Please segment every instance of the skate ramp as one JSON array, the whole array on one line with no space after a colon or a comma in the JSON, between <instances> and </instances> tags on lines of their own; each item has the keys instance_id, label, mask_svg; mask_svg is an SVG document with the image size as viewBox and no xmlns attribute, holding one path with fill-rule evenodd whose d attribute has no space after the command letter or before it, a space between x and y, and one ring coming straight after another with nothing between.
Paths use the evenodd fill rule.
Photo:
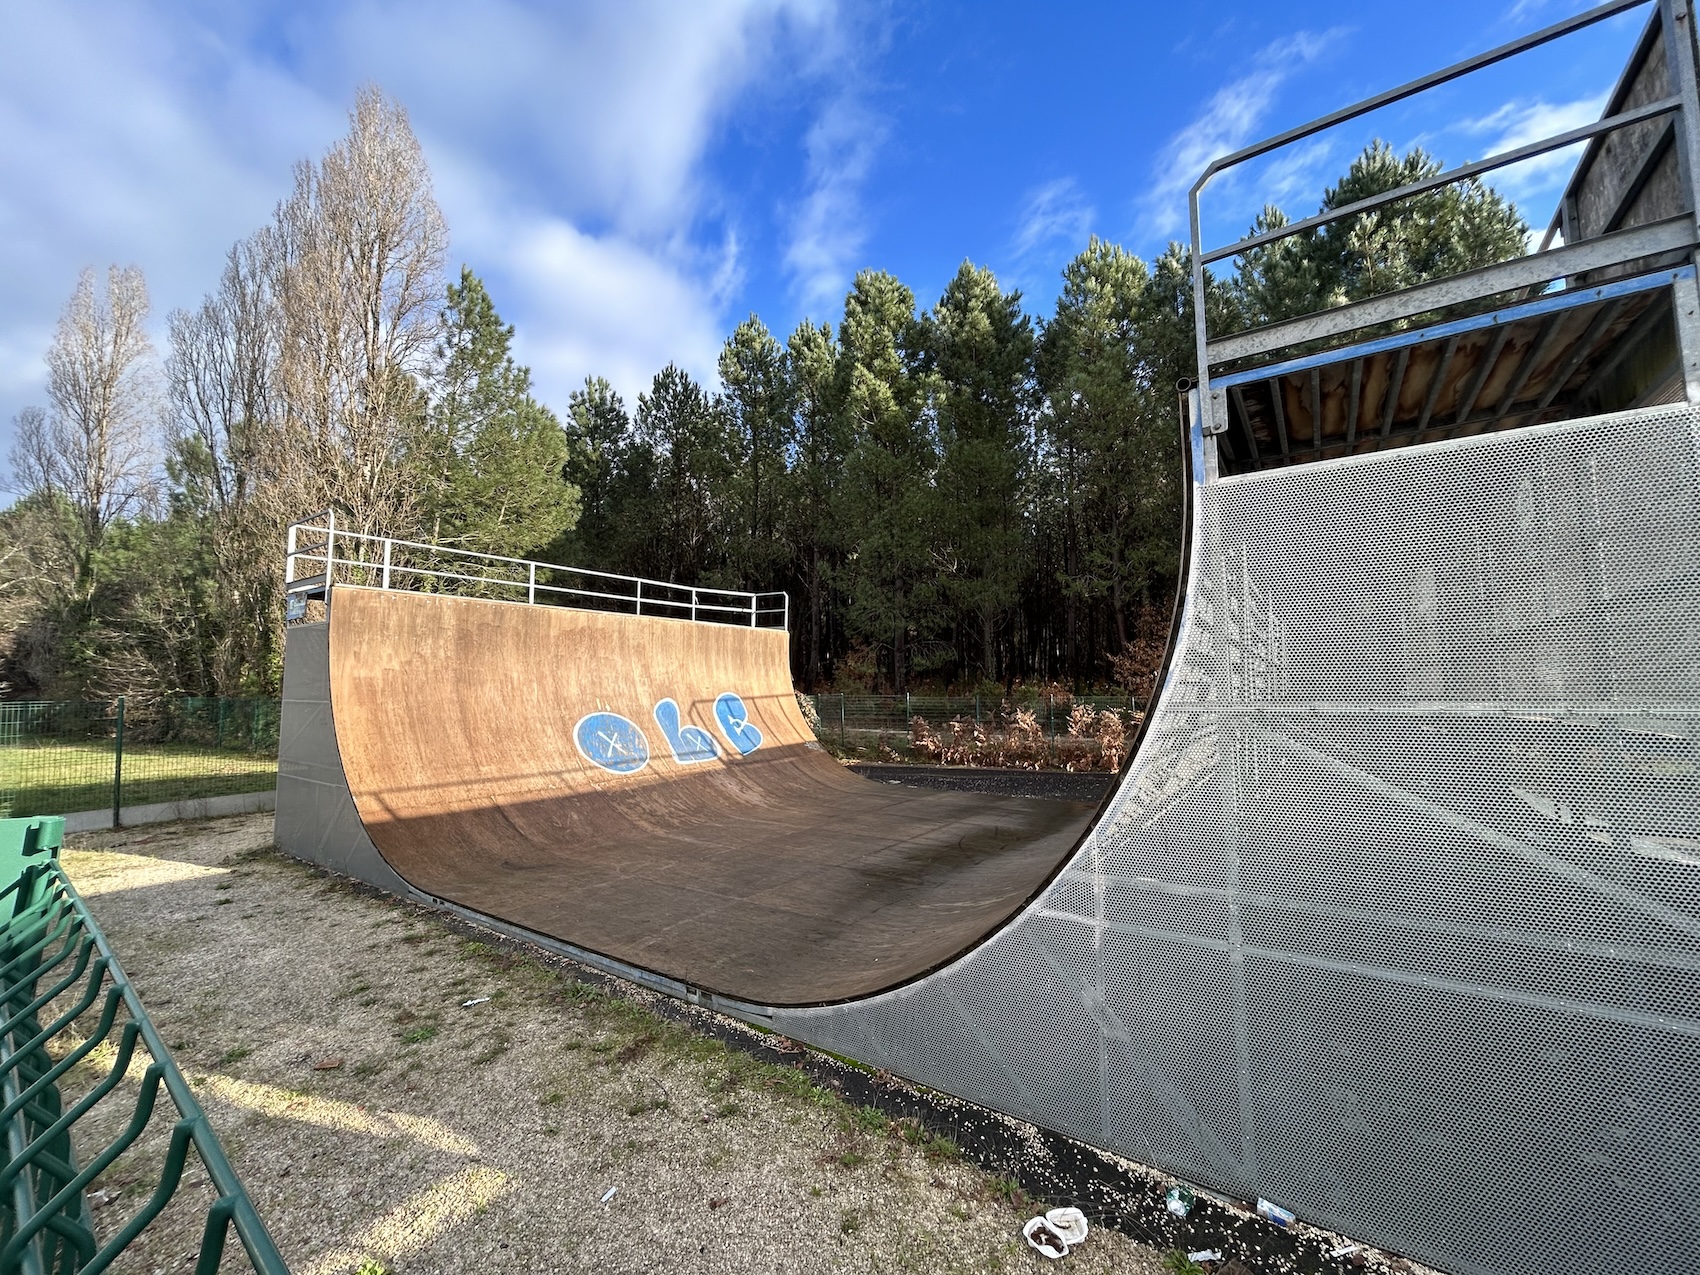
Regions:
<instances>
[{"instance_id":1,"label":"skate ramp","mask_svg":"<svg viewBox=\"0 0 1700 1275\"><path fill-rule=\"evenodd\" d=\"M790 690L786 632L338 585L329 608L330 699L343 769L365 830L389 866L418 891L707 990L762 1005L800 1005L844 1000L894 986L946 963L1004 924L1051 877L1082 836L1095 808L1089 804L918 791L856 777L820 749Z\"/></svg>"}]
</instances>

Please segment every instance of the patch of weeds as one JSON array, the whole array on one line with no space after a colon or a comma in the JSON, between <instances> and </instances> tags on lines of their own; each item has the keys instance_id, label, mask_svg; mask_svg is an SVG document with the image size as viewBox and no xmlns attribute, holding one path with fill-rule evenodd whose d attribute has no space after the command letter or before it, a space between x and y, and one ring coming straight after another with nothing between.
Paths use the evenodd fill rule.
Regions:
<instances>
[{"instance_id":1,"label":"patch of weeds","mask_svg":"<svg viewBox=\"0 0 1700 1275\"><path fill-rule=\"evenodd\" d=\"M639 1100L627 1107L626 1114L630 1117L636 1117L655 1111L661 1111L669 1109L671 1103L664 1097L647 1097Z\"/></svg>"},{"instance_id":2,"label":"patch of weeds","mask_svg":"<svg viewBox=\"0 0 1700 1275\"><path fill-rule=\"evenodd\" d=\"M368 1058L357 1064L352 1070L354 1077L365 1078L375 1075L383 1069L386 1060L379 1058Z\"/></svg>"},{"instance_id":3,"label":"patch of weeds","mask_svg":"<svg viewBox=\"0 0 1700 1275\"><path fill-rule=\"evenodd\" d=\"M433 1023L425 1022L406 1028L399 1034L402 1044L409 1046L420 1044L429 1041L438 1034L438 1027Z\"/></svg>"},{"instance_id":4,"label":"patch of weeds","mask_svg":"<svg viewBox=\"0 0 1700 1275\"><path fill-rule=\"evenodd\" d=\"M764 1087L785 1097L812 1102L825 1095L807 1074L798 1069L776 1069L765 1078Z\"/></svg>"},{"instance_id":5,"label":"patch of weeds","mask_svg":"<svg viewBox=\"0 0 1700 1275\"><path fill-rule=\"evenodd\" d=\"M239 1046L228 1051L218 1059L214 1065L221 1068L229 1066L246 1058L252 1054L252 1048L244 1046Z\"/></svg>"},{"instance_id":6,"label":"patch of weeds","mask_svg":"<svg viewBox=\"0 0 1700 1275\"><path fill-rule=\"evenodd\" d=\"M953 1140L941 1135L935 1135L917 1120L909 1118L893 1122L893 1129L905 1143L920 1150L927 1159L933 1161L953 1161L961 1158L961 1150Z\"/></svg>"},{"instance_id":7,"label":"patch of weeds","mask_svg":"<svg viewBox=\"0 0 1700 1275\"><path fill-rule=\"evenodd\" d=\"M1208 1275L1207 1269L1195 1261L1185 1252L1180 1250L1173 1250L1164 1255L1163 1261L1164 1269L1174 1275Z\"/></svg>"},{"instance_id":8,"label":"patch of weeds","mask_svg":"<svg viewBox=\"0 0 1700 1275\"><path fill-rule=\"evenodd\" d=\"M415 931L404 934L399 940L400 942L415 945L426 941L428 935Z\"/></svg>"},{"instance_id":9,"label":"patch of weeds","mask_svg":"<svg viewBox=\"0 0 1700 1275\"><path fill-rule=\"evenodd\" d=\"M825 1187L819 1184L810 1185L809 1192L810 1196L814 1198L819 1198L825 1194Z\"/></svg>"},{"instance_id":10,"label":"patch of weeds","mask_svg":"<svg viewBox=\"0 0 1700 1275\"><path fill-rule=\"evenodd\" d=\"M862 1219L859 1213L852 1211L847 1211L842 1214L840 1222L840 1232L842 1236L849 1236L860 1230L862 1223Z\"/></svg>"},{"instance_id":11,"label":"patch of weeds","mask_svg":"<svg viewBox=\"0 0 1700 1275\"><path fill-rule=\"evenodd\" d=\"M614 1054L613 1061L622 1064L630 1064L647 1054L653 1047L657 1038L653 1033L644 1033L628 1043Z\"/></svg>"},{"instance_id":12,"label":"patch of weeds","mask_svg":"<svg viewBox=\"0 0 1700 1275\"><path fill-rule=\"evenodd\" d=\"M391 1275L389 1269L376 1259L366 1258L356 1270L355 1275Z\"/></svg>"},{"instance_id":13,"label":"patch of weeds","mask_svg":"<svg viewBox=\"0 0 1700 1275\"><path fill-rule=\"evenodd\" d=\"M232 891L235 887L233 882L224 882L217 884L214 889L220 892Z\"/></svg>"},{"instance_id":14,"label":"patch of weeds","mask_svg":"<svg viewBox=\"0 0 1700 1275\"><path fill-rule=\"evenodd\" d=\"M741 1109L736 1102L725 1102L716 1107L713 1114L718 1119L725 1119L741 1114Z\"/></svg>"},{"instance_id":15,"label":"patch of weeds","mask_svg":"<svg viewBox=\"0 0 1700 1275\"><path fill-rule=\"evenodd\" d=\"M822 1158L822 1163L829 1163L845 1169L854 1169L868 1162L869 1157L864 1148L852 1138L840 1139L836 1149L828 1152Z\"/></svg>"},{"instance_id":16,"label":"patch of weeds","mask_svg":"<svg viewBox=\"0 0 1700 1275\"><path fill-rule=\"evenodd\" d=\"M570 1040L564 1043L563 1047L568 1050L577 1050L583 1047L584 1042L577 1040Z\"/></svg>"},{"instance_id":17,"label":"patch of weeds","mask_svg":"<svg viewBox=\"0 0 1700 1275\"><path fill-rule=\"evenodd\" d=\"M554 1125L547 1125L542 1127L541 1132L546 1135L553 1136L558 1135L560 1131L559 1127Z\"/></svg>"},{"instance_id":18,"label":"patch of weeds","mask_svg":"<svg viewBox=\"0 0 1700 1275\"><path fill-rule=\"evenodd\" d=\"M224 906L232 904L234 900L227 898L223 898L215 901L215 906Z\"/></svg>"},{"instance_id":19,"label":"patch of weeds","mask_svg":"<svg viewBox=\"0 0 1700 1275\"><path fill-rule=\"evenodd\" d=\"M1014 1177L1005 1175L992 1177L986 1184L987 1191L995 1198L1004 1202L1017 1211L1025 1210L1031 1202L1030 1197Z\"/></svg>"},{"instance_id":20,"label":"patch of weeds","mask_svg":"<svg viewBox=\"0 0 1700 1275\"><path fill-rule=\"evenodd\" d=\"M851 1118L855 1126L870 1133L885 1134L890 1130L891 1122L886 1115L877 1108L870 1106L852 1107Z\"/></svg>"},{"instance_id":21,"label":"patch of weeds","mask_svg":"<svg viewBox=\"0 0 1700 1275\"><path fill-rule=\"evenodd\" d=\"M187 1050L189 1047L188 1043L183 1041L170 1042L169 1047L172 1051L179 1052Z\"/></svg>"},{"instance_id":22,"label":"patch of weeds","mask_svg":"<svg viewBox=\"0 0 1700 1275\"><path fill-rule=\"evenodd\" d=\"M551 1092L544 1095L539 1101L541 1105L556 1105L560 1103L564 1100L564 1096L558 1092Z\"/></svg>"},{"instance_id":23,"label":"patch of weeds","mask_svg":"<svg viewBox=\"0 0 1700 1275\"><path fill-rule=\"evenodd\" d=\"M488 1046L471 1060L473 1065L484 1065L492 1062L508 1051L510 1042L504 1038L496 1038Z\"/></svg>"},{"instance_id":24,"label":"patch of weeds","mask_svg":"<svg viewBox=\"0 0 1700 1275\"><path fill-rule=\"evenodd\" d=\"M589 1047L593 1053L604 1054L611 1052L614 1048L613 1042L605 1040L599 1040L591 1043Z\"/></svg>"}]
</instances>

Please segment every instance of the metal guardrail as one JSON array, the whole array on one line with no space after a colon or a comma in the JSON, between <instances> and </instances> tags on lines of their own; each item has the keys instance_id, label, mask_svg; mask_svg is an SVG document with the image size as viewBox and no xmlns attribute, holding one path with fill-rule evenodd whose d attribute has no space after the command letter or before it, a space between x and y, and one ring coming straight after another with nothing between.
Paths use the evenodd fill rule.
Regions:
<instances>
[{"instance_id":1,"label":"metal guardrail","mask_svg":"<svg viewBox=\"0 0 1700 1275\"><path fill-rule=\"evenodd\" d=\"M1228 420L1225 381L1212 375L1212 368L1348 336L1379 324L1397 322L1510 293L1534 296L1589 272L1690 254L1700 240L1692 212L1555 246L1556 223L1535 253L1315 313L1215 337L1207 326L1205 267L1294 236L1310 233L1412 197L1582 143L1596 147L1609 133L1657 120L1671 120L1676 134L1683 183L1690 186L1700 165L1700 91L1697 87L1688 0L1613 0L1212 161L1188 193L1200 404L1206 435L1226 431ZM1666 34L1672 91L1656 100L1631 106L1615 101L1605 117L1445 171L1433 176L1210 249L1203 244L1200 199L1205 185L1221 173L1388 106L1439 87L1626 12L1652 5ZM1685 275L1669 285L1696 297L1694 278Z\"/></svg>"},{"instance_id":2,"label":"metal guardrail","mask_svg":"<svg viewBox=\"0 0 1700 1275\"><path fill-rule=\"evenodd\" d=\"M195 1266L195 1275L210 1275L221 1268L231 1227L258 1275L287 1275L287 1267L205 1117L103 935L57 860L63 819L0 821L0 910L0 1107L0 1272L28 1275L92 1274L108 1269L177 1196L192 1149L217 1195L207 1212ZM137 1210L102 1241L84 1193L150 1129L163 1091L175 1115L153 1188ZM77 1138L87 1162L79 1165L72 1132L103 1103L129 1107L129 1118L116 1136L94 1145ZM79 1066L96 1068L109 1061L103 1076L67 1107L60 1085ZM124 1088L135 1064L147 1058L138 1083ZM132 1156L125 1171L133 1177L143 1169Z\"/></svg>"},{"instance_id":3,"label":"metal guardrail","mask_svg":"<svg viewBox=\"0 0 1700 1275\"><path fill-rule=\"evenodd\" d=\"M759 593L685 585L378 536L337 527L334 509L289 525L287 534L285 585L289 597L325 596L334 582L382 588L490 594L534 605L555 605L762 628L788 629L788 595L783 592Z\"/></svg>"}]
</instances>

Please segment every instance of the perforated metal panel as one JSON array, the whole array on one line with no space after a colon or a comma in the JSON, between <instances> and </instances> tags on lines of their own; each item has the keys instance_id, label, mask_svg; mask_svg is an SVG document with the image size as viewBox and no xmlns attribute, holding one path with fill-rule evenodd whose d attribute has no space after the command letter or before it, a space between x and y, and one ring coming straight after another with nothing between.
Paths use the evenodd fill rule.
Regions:
<instances>
[{"instance_id":1,"label":"perforated metal panel","mask_svg":"<svg viewBox=\"0 0 1700 1275\"><path fill-rule=\"evenodd\" d=\"M796 1036L1246 1197L1266 1196L1310 1219L1454 1271L1591 1275L1689 1269L1700 1205L1700 523L1696 508L1696 412L1664 408L1250 475L1199 489L1183 644L1133 770L1093 837L1037 902L978 951L916 984L855 1005L779 1013L775 1025Z\"/></svg>"}]
</instances>

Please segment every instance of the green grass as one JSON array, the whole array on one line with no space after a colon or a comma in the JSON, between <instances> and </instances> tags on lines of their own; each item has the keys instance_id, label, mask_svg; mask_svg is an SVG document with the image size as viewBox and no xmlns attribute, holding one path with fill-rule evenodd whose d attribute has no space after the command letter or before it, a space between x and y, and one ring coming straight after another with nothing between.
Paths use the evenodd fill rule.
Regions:
<instances>
[{"instance_id":1,"label":"green grass","mask_svg":"<svg viewBox=\"0 0 1700 1275\"><path fill-rule=\"evenodd\" d=\"M113 748L110 742L27 741L19 746L0 748L0 808L9 804L11 816L109 809L113 799ZM276 785L276 756L187 744L125 744L121 803L135 805L267 790Z\"/></svg>"}]
</instances>

